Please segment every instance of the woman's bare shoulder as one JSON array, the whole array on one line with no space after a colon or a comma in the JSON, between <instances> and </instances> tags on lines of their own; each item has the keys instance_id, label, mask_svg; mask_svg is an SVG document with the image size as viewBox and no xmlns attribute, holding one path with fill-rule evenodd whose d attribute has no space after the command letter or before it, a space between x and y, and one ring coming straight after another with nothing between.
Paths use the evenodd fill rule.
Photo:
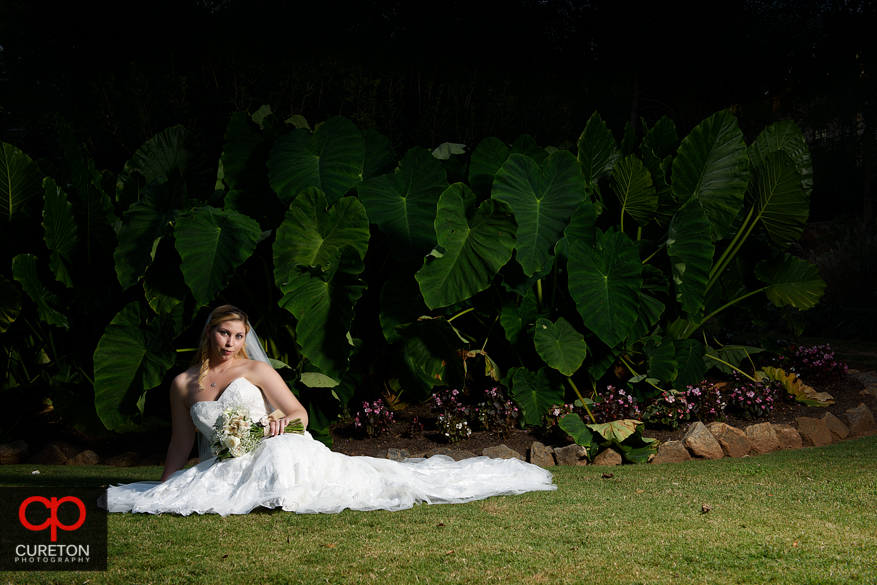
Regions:
<instances>
[{"instance_id":1,"label":"woman's bare shoulder","mask_svg":"<svg viewBox=\"0 0 877 585\"><path fill-rule=\"evenodd\" d=\"M197 380L200 372L200 368L193 366L175 377L172 382L171 386L172 390L185 393L193 384L197 384Z\"/></svg>"}]
</instances>

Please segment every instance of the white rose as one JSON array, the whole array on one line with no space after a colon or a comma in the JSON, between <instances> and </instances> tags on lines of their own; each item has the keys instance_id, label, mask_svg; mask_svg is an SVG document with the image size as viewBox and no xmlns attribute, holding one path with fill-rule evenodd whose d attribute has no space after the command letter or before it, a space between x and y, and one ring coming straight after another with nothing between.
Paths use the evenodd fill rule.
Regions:
<instances>
[{"instance_id":1,"label":"white rose","mask_svg":"<svg viewBox=\"0 0 877 585\"><path fill-rule=\"evenodd\" d=\"M227 436L224 441L224 445L228 448L233 451L239 447L240 443L240 438L233 436Z\"/></svg>"}]
</instances>

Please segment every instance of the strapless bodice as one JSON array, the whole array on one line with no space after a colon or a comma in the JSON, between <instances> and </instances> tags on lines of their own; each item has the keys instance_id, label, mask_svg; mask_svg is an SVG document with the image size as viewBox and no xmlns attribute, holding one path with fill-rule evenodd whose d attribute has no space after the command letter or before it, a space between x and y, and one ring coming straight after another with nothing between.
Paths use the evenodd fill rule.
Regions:
<instances>
[{"instance_id":1,"label":"strapless bodice","mask_svg":"<svg viewBox=\"0 0 877 585\"><path fill-rule=\"evenodd\" d=\"M250 418L255 421L268 414L269 405L260 389L245 378L241 377L233 380L218 398L214 401L195 402L190 409L190 414L195 425L205 437L212 441L214 424L225 409L232 407L242 407L249 410Z\"/></svg>"}]
</instances>

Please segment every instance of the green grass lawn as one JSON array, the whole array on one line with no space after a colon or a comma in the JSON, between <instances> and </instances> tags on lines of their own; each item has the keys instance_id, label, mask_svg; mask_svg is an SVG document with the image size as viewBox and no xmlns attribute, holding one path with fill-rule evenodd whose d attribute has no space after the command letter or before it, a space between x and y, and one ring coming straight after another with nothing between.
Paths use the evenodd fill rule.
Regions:
<instances>
[{"instance_id":1,"label":"green grass lawn","mask_svg":"<svg viewBox=\"0 0 877 585\"><path fill-rule=\"evenodd\" d=\"M0 583L480 583L874 583L877 579L877 435L824 447L782 452L757 457L653 466L554 468L558 491L494 498L465 505L419 506L403 512L345 512L335 515L300 515L269 510L236 517L113 514L109 519L109 570L105 573L2 573ZM92 485L157 478L159 468L135 469L40 467L40 475L31 475L34 465L0 467L0 485ZM703 514L703 503L713 508Z\"/></svg>"}]
</instances>

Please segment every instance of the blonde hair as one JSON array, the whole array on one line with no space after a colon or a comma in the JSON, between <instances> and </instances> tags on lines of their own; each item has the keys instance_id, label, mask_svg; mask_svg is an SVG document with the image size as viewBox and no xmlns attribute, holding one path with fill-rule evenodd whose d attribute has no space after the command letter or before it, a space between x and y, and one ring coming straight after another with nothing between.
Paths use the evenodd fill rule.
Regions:
<instances>
[{"instance_id":1,"label":"blonde hair","mask_svg":"<svg viewBox=\"0 0 877 585\"><path fill-rule=\"evenodd\" d=\"M247 314L232 305L223 305L213 310L208 318L207 325L202 332L198 349L189 367L199 365L198 388L204 389L203 380L207 377L209 369L210 333L216 326L222 323L230 321L242 321L248 334L250 329ZM242 357L245 359L249 359L246 349L246 340L235 357Z\"/></svg>"}]
</instances>

